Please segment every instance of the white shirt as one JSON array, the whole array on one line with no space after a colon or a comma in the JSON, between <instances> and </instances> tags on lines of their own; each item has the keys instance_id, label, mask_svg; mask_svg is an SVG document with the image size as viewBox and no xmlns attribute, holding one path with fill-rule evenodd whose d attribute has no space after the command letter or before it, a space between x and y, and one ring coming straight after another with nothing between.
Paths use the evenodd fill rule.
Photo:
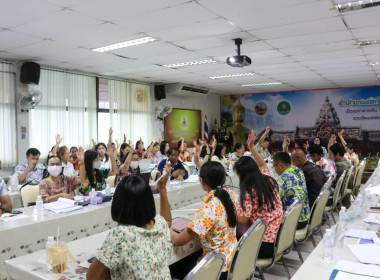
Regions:
<instances>
[{"instance_id":1,"label":"white shirt","mask_svg":"<svg viewBox=\"0 0 380 280\"><path fill-rule=\"evenodd\" d=\"M73 176L75 171L74 168L73 164L70 162L68 160L66 165L62 160L62 167L64 168L63 171L63 175L66 177L71 177Z\"/></svg>"}]
</instances>

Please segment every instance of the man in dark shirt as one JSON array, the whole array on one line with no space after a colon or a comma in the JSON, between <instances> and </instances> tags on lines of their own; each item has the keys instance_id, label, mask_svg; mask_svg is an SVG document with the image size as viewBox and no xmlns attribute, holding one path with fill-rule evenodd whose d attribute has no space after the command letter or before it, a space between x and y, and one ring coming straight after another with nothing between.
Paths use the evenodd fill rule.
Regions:
<instances>
[{"instance_id":1,"label":"man in dark shirt","mask_svg":"<svg viewBox=\"0 0 380 280\"><path fill-rule=\"evenodd\" d=\"M307 161L305 153L302 150L298 149L292 152L291 157L292 164L299 168L303 171L305 177L307 190L308 194L310 209L312 207L322 188L327 179L324 174L320 167L311 162Z\"/></svg>"},{"instance_id":2,"label":"man in dark shirt","mask_svg":"<svg viewBox=\"0 0 380 280\"><path fill-rule=\"evenodd\" d=\"M179 158L179 150L176 148L172 148L167 151L167 153L168 159L165 159L160 162L158 166L157 178L160 177L163 172L165 165L167 161L170 161L171 165L171 175L170 180L176 179L180 181L182 181L188 178L188 173L182 163L178 158Z\"/></svg>"}]
</instances>

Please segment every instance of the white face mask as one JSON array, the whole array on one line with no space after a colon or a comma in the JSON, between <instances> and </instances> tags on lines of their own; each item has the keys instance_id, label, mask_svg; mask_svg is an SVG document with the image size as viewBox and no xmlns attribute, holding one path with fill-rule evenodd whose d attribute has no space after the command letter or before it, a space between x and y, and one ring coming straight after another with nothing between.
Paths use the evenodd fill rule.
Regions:
<instances>
[{"instance_id":1,"label":"white face mask","mask_svg":"<svg viewBox=\"0 0 380 280\"><path fill-rule=\"evenodd\" d=\"M138 161L132 161L130 164L130 168L133 170L138 168L139 164Z\"/></svg>"},{"instance_id":2,"label":"white face mask","mask_svg":"<svg viewBox=\"0 0 380 280\"><path fill-rule=\"evenodd\" d=\"M99 169L101 165L101 162L99 161L97 161L93 163L93 169Z\"/></svg>"},{"instance_id":3,"label":"white face mask","mask_svg":"<svg viewBox=\"0 0 380 280\"><path fill-rule=\"evenodd\" d=\"M53 177L58 177L62 170L62 167L60 166L48 166L48 170L49 174Z\"/></svg>"}]
</instances>

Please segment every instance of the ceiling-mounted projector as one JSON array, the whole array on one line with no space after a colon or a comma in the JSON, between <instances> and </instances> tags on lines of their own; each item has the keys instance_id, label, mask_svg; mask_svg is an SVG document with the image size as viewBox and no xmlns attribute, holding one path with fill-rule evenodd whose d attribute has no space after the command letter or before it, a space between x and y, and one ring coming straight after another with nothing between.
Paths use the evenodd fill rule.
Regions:
<instances>
[{"instance_id":1,"label":"ceiling-mounted projector","mask_svg":"<svg viewBox=\"0 0 380 280\"><path fill-rule=\"evenodd\" d=\"M235 41L235 45L237 46L237 56L228 57L226 63L227 61L227 64L233 67L242 67L251 65L251 60L248 56L244 55L240 55L240 46L242 43L242 39L238 38L233 40Z\"/></svg>"}]
</instances>

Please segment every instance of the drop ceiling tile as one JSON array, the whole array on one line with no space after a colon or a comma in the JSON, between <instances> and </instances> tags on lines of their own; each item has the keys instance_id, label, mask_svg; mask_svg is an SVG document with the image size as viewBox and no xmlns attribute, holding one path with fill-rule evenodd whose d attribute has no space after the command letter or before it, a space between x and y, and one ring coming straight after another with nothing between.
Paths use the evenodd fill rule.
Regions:
<instances>
[{"instance_id":1,"label":"drop ceiling tile","mask_svg":"<svg viewBox=\"0 0 380 280\"><path fill-rule=\"evenodd\" d=\"M145 14L144 17L150 20L141 20L141 16L138 15L133 17L125 17L122 19L114 21L117 24L132 29L138 32L146 32L171 28L174 26L181 26L204 21L208 20L212 20L217 18L217 16L206 9L199 5L195 2L188 2L182 4L158 10Z\"/></svg>"},{"instance_id":2,"label":"drop ceiling tile","mask_svg":"<svg viewBox=\"0 0 380 280\"><path fill-rule=\"evenodd\" d=\"M354 36L359 40L378 40L380 37L379 31L380 27L380 25L372 25L374 26L370 26L362 28L354 28L351 30Z\"/></svg>"},{"instance_id":3,"label":"drop ceiling tile","mask_svg":"<svg viewBox=\"0 0 380 280\"><path fill-rule=\"evenodd\" d=\"M4 59L21 60L26 60L33 59L33 56L29 55L23 55L15 54L3 51L0 51L0 58Z\"/></svg>"},{"instance_id":4,"label":"drop ceiling tile","mask_svg":"<svg viewBox=\"0 0 380 280\"><path fill-rule=\"evenodd\" d=\"M339 16L330 18L304 22L301 24L291 24L268 28L258 29L249 31L252 35L257 37L261 39L273 39L286 37L301 36L305 35L322 33L336 31L341 31L346 30L346 27Z\"/></svg>"},{"instance_id":5,"label":"drop ceiling tile","mask_svg":"<svg viewBox=\"0 0 380 280\"><path fill-rule=\"evenodd\" d=\"M154 42L141 45L124 48L112 51L112 53L132 58L139 58L143 59L153 57L159 57L163 55L180 54L188 51L169 43L165 43L161 41L156 41Z\"/></svg>"},{"instance_id":6,"label":"drop ceiling tile","mask_svg":"<svg viewBox=\"0 0 380 280\"><path fill-rule=\"evenodd\" d=\"M358 49L335 51L321 53L309 54L297 55L291 56L296 60L301 62L304 61L329 59L340 58L350 57L357 56L362 56L362 52L359 48Z\"/></svg>"},{"instance_id":7,"label":"drop ceiling tile","mask_svg":"<svg viewBox=\"0 0 380 280\"><path fill-rule=\"evenodd\" d=\"M106 1L102 0L93 0L76 6L75 5L74 9L82 14L104 20L111 21L128 17L145 14L149 12L162 9L187 2L187 0L167 0L153 1L149 0L129 1L110 0ZM141 18L138 20L150 20L147 18Z\"/></svg>"},{"instance_id":8,"label":"drop ceiling tile","mask_svg":"<svg viewBox=\"0 0 380 280\"><path fill-rule=\"evenodd\" d=\"M42 37L47 38L51 38L55 37L75 31L80 30L84 30L89 27L98 25L103 22L89 17L84 16L78 13L68 10L62 10L56 13L52 13L47 16L20 26L13 28L13 30L22 33L27 34L31 34Z\"/></svg>"},{"instance_id":9,"label":"drop ceiling tile","mask_svg":"<svg viewBox=\"0 0 380 280\"><path fill-rule=\"evenodd\" d=\"M168 64L180 63L184 62L193 61L199 60L210 59L210 58L193 52L188 51L184 53L179 53L163 55L159 56L151 57L144 57L140 59L140 60L151 63L158 64L163 64L161 65ZM187 67L181 67L184 68L189 68Z\"/></svg>"},{"instance_id":10,"label":"drop ceiling tile","mask_svg":"<svg viewBox=\"0 0 380 280\"><path fill-rule=\"evenodd\" d=\"M207 49L203 49L197 50L197 52L206 55L219 57L225 55L226 57L231 56L237 55L236 50L236 46L232 40L230 40L231 42L225 46L221 47L211 48ZM246 42L244 40L241 46L241 54L243 55L249 53L267 50L272 50L273 48L269 46L269 45L262 41Z\"/></svg>"},{"instance_id":11,"label":"drop ceiling tile","mask_svg":"<svg viewBox=\"0 0 380 280\"><path fill-rule=\"evenodd\" d=\"M2 8L0 11L0 28L10 28L14 27L40 19L48 16L52 13L58 12L62 9L55 5L50 4L45 2L41 0L36 0L32 1L28 0L20 0L16 1L12 0L2 0L1 3Z\"/></svg>"},{"instance_id":12,"label":"drop ceiling tile","mask_svg":"<svg viewBox=\"0 0 380 280\"><path fill-rule=\"evenodd\" d=\"M365 54L369 55L373 55L380 54L380 44L376 45L368 46L361 47L361 48ZM380 33L379 36L380 38Z\"/></svg>"},{"instance_id":13,"label":"drop ceiling tile","mask_svg":"<svg viewBox=\"0 0 380 280\"><path fill-rule=\"evenodd\" d=\"M28 55L38 57L43 57L43 56L55 53L64 51L71 47L73 47L68 45L49 40L42 40L42 41L29 45L15 49L14 49L9 52L16 54L24 55Z\"/></svg>"},{"instance_id":14,"label":"drop ceiling tile","mask_svg":"<svg viewBox=\"0 0 380 280\"><path fill-rule=\"evenodd\" d=\"M77 5L92 1L92 0L58 0L43 0L46 2L50 2L48 3L54 4L58 6L65 7L75 7Z\"/></svg>"},{"instance_id":15,"label":"drop ceiling tile","mask_svg":"<svg viewBox=\"0 0 380 280\"><path fill-rule=\"evenodd\" d=\"M344 18L346 22L350 28L360 28L369 26L380 25L380 7L372 7L374 8L367 9L363 9L355 13L351 13L349 12L343 13Z\"/></svg>"},{"instance_id":16,"label":"drop ceiling tile","mask_svg":"<svg viewBox=\"0 0 380 280\"><path fill-rule=\"evenodd\" d=\"M4 51L11 50L28 45L39 42L43 40L42 38L26 35L11 31L7 30L3 30L5 31L0 31L0 50Z\"/></svg>"},{"instance_id":17,"label":"drop ceiling tile","mask_svg":"<svg viewBox=\"0 0 380 280\"><path fill-rule=\"evenodd\" d=\"M313 54L333 51L348 50L352 49L356 49L360 48L356 45L356 41L352 40L348 40L350 41L336 42L328 42L320 44L316 44L312 45L296 47L281 49L279 50L283 53L290 56L306 54Z\"/></svg>"},{"instance_id":18,"label":"drop ceiling tile","mask_svg":"<svg viewBox=\"0 0 380 280\"><path fill-rule=\"evenodd\" d=\"M193 39L200 38L205 38L224 34L233 33L240 31L238 28L232 25L227 21L223 19L216 19L214 20L210 20L183 26L179 26L157 31L146 32L149 36L157 38L161 40L168 41L180 41Z\"/></svg>"}]
</instances>

